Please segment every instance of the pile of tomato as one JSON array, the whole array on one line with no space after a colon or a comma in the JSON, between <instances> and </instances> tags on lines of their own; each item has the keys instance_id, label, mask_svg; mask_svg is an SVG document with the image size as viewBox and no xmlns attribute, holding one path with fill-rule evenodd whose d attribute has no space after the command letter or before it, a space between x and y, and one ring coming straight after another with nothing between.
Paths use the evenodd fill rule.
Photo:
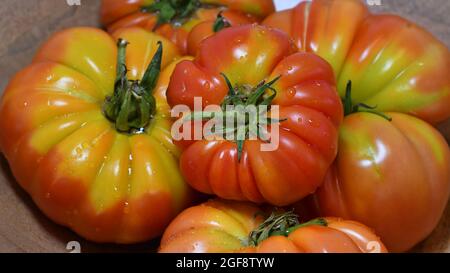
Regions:
<instances>
[{"instance_id":1,"label":"pile of tomato","mask_svg":"<svg viewBox=\"0 0 450 273\"><path fill-rule=\"evenodd\" d=\"M450 155L448 143L434 126L450 118L450 54L448 48L424 29L398 16L371 14L360 0L315 0L303 2L292 9L276 12L272 0L103 0L100 17L105 30L85 27L71 28L54 34L41 46L31 64L15 75L4 92L0 104L0 147L16 179L48 217L90 241L129 244L162 237L159 252L388 252L401 252L409 250L429 235L437 225L449 200L450 188ZM268 151L262 151L263 136L238 140L202 135L199 140L174 139L172 127L177 121L172 111L181 104L193 111L197 98L206 106L267 105L270 111L276 105L282 119L270 121L269 131L275 122L279 127L278 148Z\"/></svg>"}]
</instances>

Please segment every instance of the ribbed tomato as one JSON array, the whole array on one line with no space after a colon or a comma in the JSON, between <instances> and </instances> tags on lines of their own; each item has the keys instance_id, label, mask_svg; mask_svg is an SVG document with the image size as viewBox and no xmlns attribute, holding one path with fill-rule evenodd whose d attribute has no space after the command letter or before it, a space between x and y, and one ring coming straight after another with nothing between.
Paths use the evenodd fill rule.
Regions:
<instances>
[{"instance_id":1,"label":"ribbed tomato","mask_svg":"<svg viewBox=\"0 0 450 273\"><path fill-rule=\"evenodd\" d=\"M330 65L315 54L307 53L296 53L288 36L279 31L256 25L246 25L224 29L203 42L197 56L193 61L184 61L177 64L171 79L167 92L168 101L171 106L185 105L194 110L195 96L203 99L203 107L210 105L221 105L223 109L229 106L267 104L271 107L278 106L280 119L279 144L272 152L260 149L265 142L260 138L235 141L220 137L213 139L206 138L182 143L185 147L180 160L181 170L187 182L197 190L227 199L266 202L277 205L288 205L315 191L322 182L326 171L334 159L337 151L337 129L343 117L342 105L335 88L334 76Z\"/></svg>"},{"instance_id":2,"label":"ribbed tomato","mask_svg":"<svg viewBox=\"0 0 450 273\"><path fill-rule=\"evenodd\" d=\"M379 111L390 111L408 113L432 123L444 121L450 117L450 54L448 48L425 30L403 18L393 15L370 14L362 0L313 0L302 2L293 9L277 12L268 17L262 24L281 29L291 36L301 51L314 52L329 62L333 67L337 80L338 90L343 97L348 80L353 82L353 103L363 103L373 106L377 106Z\"/></svg>"},{"instance_id":3,"label":"ribbed tomato","mask_svg":"<svg viewBox=\"0 0 450 273\"><path fill-rule=\"evenodd\" d=\"M167 66L179 56L177 47L165 38L138 28L131 28L113 33L116 39L120 38L117 49L116 40L103 31L92 28L73 28L55 34L41 47L31 64L20 72L12 79L3 95L0 105L0 147L8 161L15 177L20 184L31 196L40 209L55 222L68 227L87 239L100 242L132 243L146 240L159 236L173 217L189 203L190 192L178 169L179 149L173 144L170 133L171 121L165 93L174 64ZM159 74L161 66L167 68Z\"/></svg>"},{"instance_id":4,"label":"ribbed tomato","mask_svg":"<svg viewBox=\"0 0 450 273\"><path fill-rule=\"evenodd\" d=\"M300 223L297 216L291 212L282 212L274 213L266 218L267 212L251 204L233 201L212 200L203 204L189 208L184 211L175 218L166 230L162 238L159 252L215 253L234 252L259 253L284 253L288 252L295 253L339 253L344 252L361 253L374 252L381 253L387 251L383 244L371 229L357 222L344 220L336 218L320 218L304 223Z\"/></svg>"},{"instance_id":5,"label":"ribbed tomato","mask_svg":"<svg viewBox=\"0 0 450 273\"><path fill-rule=\"evenodd\" d=\"M209 26L221 12L226 19L232 25L246 24L258 21L262 19L274 11L274 6L272 0L178 0L174 1L160 0L103 0L101 7L101 22L107 27L108 31L112 32L120 28L134 26L142 27L148 30L153 30L174 42L180 49L183 54L188 52L188 43L189 45L189 53L193 55L196 51L193 40L200 37L198 32L202 32L205 38L205 26L199 27L203 30L196 30L195 38L187 38L198 23L207 22ZM210 28L207 32L212 32L212 25Z\"/></svg>"},{"instance_id":6,"label":"ribbed tomato","mask_svg":"<svg viewBox=\"0 0 450 273\"><path fill-rule=\"evenodd\" d=\"M338 156L327 176L323 185L313 196L313 205L318 211L318 215L331 215L355 220L374 228L390 251L401 252L411 248L429 235L438 223L448 202L450 193L450 151L447 143L437 130L425 122L409 115L398 113L387 113L392 121L371 113L355 113L346 117L340 129Z\"/></svg>"}]
</instances>

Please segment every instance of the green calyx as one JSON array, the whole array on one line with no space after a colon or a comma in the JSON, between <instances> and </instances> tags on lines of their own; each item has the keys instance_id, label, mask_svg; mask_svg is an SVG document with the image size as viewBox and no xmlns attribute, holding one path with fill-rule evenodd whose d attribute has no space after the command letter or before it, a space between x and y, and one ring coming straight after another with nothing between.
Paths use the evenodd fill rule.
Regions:
<instances>
[{"instance_id":1,"label":"green calyx","mask_svg":"<svg viewBox=\"0 0 450 273\"><path fill-rule=\"evenodd\" d=\"M328 224L326 220L322 218L318 218L304 223L300 223L299 218L292 210L287 212L272 212L270 216L256 229L250 233L247 239L246 246L256 246L271 236L287 236L291 233L298 229L303 227L315 225L322 226L327 226Z\"/></svg>"},{"instance_id":2,"label":"green calyx","mask_svg":"<svg viewBox=\"0 0 450 273\"><path fill-rule=\"evenodd\" d=\"M224 78L228 88L228 93L221 105L223 110L228 105L235 105L233 106L242 105L246 106L250 105L254 105L258 106L263 105L269 106L273 100L276 96L277 92L272 86L279 80L281 76L279 76L272 80L266 83L265 81L260 82L257 86L253 88L248 85L237 86L233 86L231 82L225 74L221 73ZM268 96L264 96L268 90L273 93Z\"/></svg>"},{"instance_id":3,"label":"green calyx","mask_svg":"<svg viewBox=\"0 0 450 273\"><path fill-rule=\"evenodd\" d=\"M154 29L158 28L161 24L170 23L176 25L180 25L189 19L201 5L200 0L156 0L155 2L147 6L142 7L140 11L146 12L157 13L157 22Z\"/></svg>"},{"instance_id":4,"label":"green calyx","mask_svg":"<svg viewBox=\"0 0 450 273\"><path fill-rule=\"evenodd\" d=\"M117 70L114 91L113 95L106 98L103 105L103 111L106 117L114 123L117 130L124 133L136 133L143 132L145 128L154 116L156 112L156 103L153 92L157 82L161 68L162 54L162 43L158 41L158 48L149 65L146 70L142 80L127 80L127 69L125 61L126 55L126 47L128 44L127 40L119 39L117 44L118 48Z\"/></svg>"},{"instance_id":5,"label":"green calyx","mask_svg":"<svg viewBox=\"0 0 450 273\"><path fill-rule=\"evenodd\" d=\"M250 133L255 133L258 138L264 141L268 141L269 137L265 126L272 123L284 121L283 120L268 118L260 119L260 117L265 115L277 93L272 86L279 80L280 76L268 82L263 81L255 87L247 85L233 86L227 76L222 73L228 88L228 93L221 104L221 111L217 112L193 112L189 115L185 117L185 120L209 120L217 118L222 120L224 124L216 125L211 132L216 135L221 135L225 138L231 135L237 145L238 155L238 161L240 161L243 150L244 141L250 138ZM256 112L247 112L248 106L256 106ZM226 122L230 120L234 122ZM245 121L240 123L237 121Z\"/></svg>"},{"instance_id":6,"label":"green calyx","mask_svg":"<svg viewBox=\"0 0 450 273\"><path fill-rule=\"evenodd\" d=\"M351 80L347 83L345 96L342 100L342 101L344 108L344 115L347 116L354 113L362 112L371 113L379 116L382 117L387 120L391 122L392 118L382 112L376 110L377 106L370 106L366 104L363 103L353 104L351 94L352 84Z\"/></svg>"},{"instance_id":7,"label":"green calyx","mask_svg":"<svg viewBox=\"0 0 450 273\"><path fill-rule=\"evenodd\" d=\"M223 29L231 26L231 25L225 17L223 17L222 12L219 12L213 25L213 30L215 33Z\"/></svg>"}]
</instances>

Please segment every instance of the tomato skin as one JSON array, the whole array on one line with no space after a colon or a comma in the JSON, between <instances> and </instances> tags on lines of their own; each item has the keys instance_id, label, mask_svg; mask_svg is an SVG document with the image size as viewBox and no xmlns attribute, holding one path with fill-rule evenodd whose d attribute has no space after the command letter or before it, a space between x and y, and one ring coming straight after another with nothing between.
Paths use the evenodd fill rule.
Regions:
<instances>
[{"instance_id":1,"label":"tomato skin","mask_svg":"<svg viewBox=\"0 0 450 273\"><path fill-rule=\"evenodd\" d=\"M32 63L13 78L6 89L0 103L0 114L8 120L0 120L0 148L7 159L17 181L31 196L39 208L50 218L57 223L68 227L87 239L98 242L132 243L147 240L160 235L165 227L176 214L190 203L191 194L178 170L179 149L173 144L170 134L171 121L165 95L170 75L175 65L167 65L179 57L178 48L166 39L138 28L131 28L114 33L114 38L100 30L92 28L73 28L54 34L37 53ZM169 67L161 72L154 94L157 106L156 117L151 121L147 133L136 135L118 133L111 122L103 115L102 108L105 97L112 94L114 87L117 53L115 39L122 37L130 42L127 52L128 79L141 79L146 68L157 48L157 41L161 40L164 48L162 67Z\"/></svg>"},{"instance_id":2,"label":"tomato skin","mask_svg":"<svg viewBox=\"0 0 450 273\"><path fill-rule=\"evenodd\" d=\"M393 119L392 123L374 114L364 113L356 113L346 117L341 127L338 155L323 184L308 202L313 202L320 215L332 215L355 220L374 228L390 251L400 252L408 250L429 235L436 226L446 206L450 192L450 154L448 145L438 131L425 122L406 114L388 113Z\"/></svg>"},{"instance_id":3,"label":"tomato skin","mask_svg":"<svg viewBox=\"0 0 450 273\"><path fill-rule=\"evenodd\" d=\"M213 34L211 29L206 36L205 30L196 30L197 34L190 38L190 33L197 24L204 22L212 23L216 18L219 12L223 11L223 15L232 25L245 24L256 22L273 12L275 8L272 0L201 0L201 4L211 4L225 6L222 8L215 8L209 9L201 8L197 10L194 17L186 22L180 27L169 24L164 24L156 30L157 33L169 39L177 45L183 54L195 54L200 37L206 38ZM128 27L141 27L151 31L156 24L157 20L156 14L141 12L140 8L152 4L154 0L102 0L100 15L102 24L107 27L109 32L113 32L119 28Z\"/></svg>"},{"instance_id":4,"label":"tomato skin","mask_svg":"<svg viewBox=\"0 0 450 273\"><path fill-rule=\"evenodd\" d=\"M164 253L222 253L226 252L253 253L307 253L348 252L357 253L370 251L366 247L368 241L377 244L379 252L388 252L383 244L371 229L359 223L335 218L325 218L329 226L310 226L300 227L286 237L282 236L272 236L265 240L255 247L242 245L252 230L256 229L263 220L261 215L264 211L252 204L248 203L216 199L187 209L177 216L167 228L161 240L159 252Z\"/></svg>"},{"instance_id":5,"label":"tomato skin","mask_svg":"<svg viewBox=\"0 0 450 273\"><path fill-rule=\"evenodd\" d=\"M220 73L224 73L233 84L249 84L255 86L263 80L273 79L281 74L281 78L273 86L278 92L272 104L280 106L280 116L287 119L280 123L279 148L273 151L261 151L262 140L245 140L241 161L239 161L235 142L220 140L201 140L182 143L184 150L180 160L180 168L187 182L196 189L204 193L215 194L222 198L258 202L266 202L280 206L290 204L313 192L322 182L327 169L335 157L337 150L337 129L343 117L342 105L334 86L334 77L330 66L318 56L308 53L295 53L287 36L281 32L256 25L247 25L224 29L215 35L203 41L197 56L193 61L180 62L174 70L167 93L168 102L172 107L182 104L194 109L194 97L202 97L204 106L221 103L228 92L226 83Z\"/></svg>"},{"instance_id":6,"label":"tomato skin","mask_svg":"<svg viewBox=\"0 0 450 273\"><path fill-rule=\"evenodd\" d=\"M196 55L202 41L207 38L215 34L213 28L215 20L206 20L199 23L192 28L188 35L187 40L187 53L192 56ZM224 10L222 14L226 21L232 26L243 25L256 22L257 21L253 18L243 14L234 12L228 10Z\"/></svg>"},{"instance_id":7,"label":"tomato skin","mask_svg":"<svg viewBox=\"0 0 450 273\"><path fill-rule=\"evenodd\" d=\"M433 124L444 121L450 117L450 53L447 47L426 31L403 18L393 15L378 15L369 13L362 0L314 0L301 3L293 9L275 13L264 20L263 24L283 30L291 36L301 51L314 52L329 62L332 66L337 77L337 85L341 98L344 94L346 85L350 79L353 84L353 102L375 105L379 111L388 111L412 114Z\"/></svg>"}]
</instances>

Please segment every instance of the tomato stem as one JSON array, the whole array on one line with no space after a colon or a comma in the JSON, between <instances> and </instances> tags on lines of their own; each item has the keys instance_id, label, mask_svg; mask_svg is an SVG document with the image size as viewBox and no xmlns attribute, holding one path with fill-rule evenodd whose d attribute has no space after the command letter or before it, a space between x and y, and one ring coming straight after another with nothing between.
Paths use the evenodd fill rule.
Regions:
<instances>
[{"instance_id":1,"label":"tomato stem","mask_svg":"<svg viewBox=\"0 0 450 273\"><path fill-rule=\"evenodd\" d=\"M313 225L326 226L328 224L326 220L322 218L314 219L304 223L300 223L298 215L291 211L286 212L282 212L276 211L272 212L270 216L261 224L255 230L250 233L245 244L251 246L256 246L271 236L287 236L296 230L300 228Z\"/></svg>"},{"instance_id":2,"label":"tomato stem","mask_svg":"<svg viewBox=\"0 0 450 273\"><path fill-rule=\"evenodd\" d=\"M344 97L342 100L344 108L344 115L347 116L354 113L362 112L371 113L379 116L389 121L393 120L392 119L391 117L387 115L382 112L376 110L377 106L370 106L366 104L363 103L353 104L351 95L352 83L351 81L348 81L346 88L346 92Z\"/></svg>"},{"instance_id":3,"label":"tomato stem","mask_svg":"<svg viewBox=\"0 0 450 273\"><path fill-rule=\"evenodd\" d=\"M140 11L145 12L157 13L157 21L153 29L154 30L163 24L168 23L172 24L177 25L181 24L190 18L201 5L200 0L155 0L152 4L142 7Z\"/></svg>"},{"instance_id":4,"label":"tomato stem","mask_svg":"<svg viewBox=\"0 0 450 273\"><path fill-rule=\"evenodd\" d=\"M219 12L215 21L213 25L213 30L215 33L223 29L231 26L231 25L227 19L222 15L222 11L220 12Z\"/></svg>"},{"instance_id":5,"label":"tomato stem","mask_svg":"<svg viewBox=\"0 0 450 273\"><path fill-rule=\"evenodd\" d=\"M298 229L303 227L315 225L322 226L326 226L328 225L327 221L323 218L317 218L307 222L299 224L295 226L288 228L285 232L285 236L286 236ZM273 233L272 235L274 235Z\"/></svg>"},{"instance_id":6,"label":"tomato stem","mask_svg":"<svg viewBox=\"0 0 450 273\"><path fill-rule=\"evenodd\" d=\"M267 111L277 93L277 92L272 86L279 80L281 75L268 82L263 81L255 87L245 85L234 87L229 79L225 74L221 73L228 87L228 94L221 104L221 111L211 112L193 112L184 117L184 121L201 120L205 121L215 119L224 123L216 123L213 129L215 135L220 134L225 138L230 139L227 135L232 134L237 145L238 154L238 161L240 161L244 146L244 141L250 137L251 133L256 135L260 139L264 141L268 141L267 132L264 128L265 125L282 122L286 119L272 119L267 117L261 118ZM256 110L252 111L246 106L256 106ZM234 109L229 109L229 106L234 106ZM250 117L254 114L257 117ZM268 90L272 93L267 94ZM258 107L260 106L268 106L266 107Z\"/></svg>"},{"instance_id":7,"label":"tomato stem","mask_svg":"<svg viewBox=\"0 0 450 273\"><path fill-rule=\"evenodd\" d=\"M126 79L126 74L127 70L125 61L126 59L126 48L129 43L126 40L122 39L118 39L117 45L118 49L117 60L116 79L116 83L117 82L122 79Z\"/></svg>"},{"instance_id":8,"label":"tomato stem","mask_svg":"<svg viewBox=\"0 0 450 273\"><path fill-rule=\"evenodd\" d=\"M128 42L123 39L119 39L117 44L118 48L116 79L113 95L106 98L103 107L103 112L108 119L115 123L115 127L119 132L132 133L138 133L143 132L156 112L156 102L152 93L156 85L160 73L162 57L162 43L158 41L158 48L150 63L147 68L141 81L137 80L127 80L126 54L126 49Z\"/></svg>"}]
</instances>

